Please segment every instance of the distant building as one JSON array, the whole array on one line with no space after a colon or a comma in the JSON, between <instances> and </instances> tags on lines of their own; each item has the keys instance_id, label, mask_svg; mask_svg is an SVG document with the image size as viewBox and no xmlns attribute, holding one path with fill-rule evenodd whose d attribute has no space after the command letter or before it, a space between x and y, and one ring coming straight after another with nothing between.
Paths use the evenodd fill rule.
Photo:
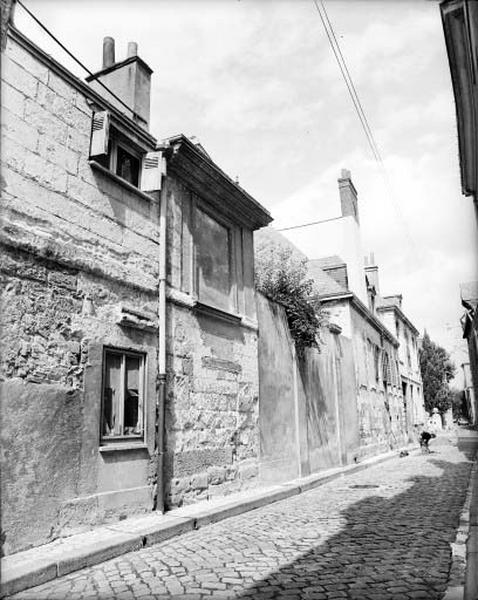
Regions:
<instances>
[{"instance_id":1,"label":"distant building","mask_svg":"<svg viewBox=\"0 0 478 600\"><path fill-rule=\"evenodd\" d=\"M393 358L393 372L397 373L398 380L394 383L399 386L403 395L403 408L408 434L412 437L413 426L425 422L426 418L424 407L423 391L418 358L418 331L402 310L402 295L381 297L378 269L372 252L362 263L362 250L357 192L351 180L350 172L344 169L338 181L341 204L342 219L336 221L334 226L340 228L343 218L348 222L353 214L353 223L348 223L347 228L353 242L349 244L347 257L336 255L329 256L311 261L311 265L317 266L335 281L335 290L330 285L324 289L329 295L321 294L321 299L329 306L333 295L345 290L353 294L354 301L351 306L361 306L367 309L369 324L377 321L398 344L397 356ZM318 233L317 254L321 251L322 228L330 227L330 223L317 224ZM336 247L339 253L344 246L343 238L338 235ZM352 249L360 255L351 255Z\"/></svg>"},{"instance_id":2,"label":"distant building","mask_svg":"<svg viewBox=\"0 0 478 600\"><path fill-rule=\"evenodd\" d=\"M402 295L379 297L377 311L381 319L385 323L389 330L393 331L399 342L399 369L407 419L409 426L422 425L426 423L428 417L424 407L423 386L419 361L419 348L418 344L419 332L402 310Z\"/></svg>"},{"instance_id":3,"label":"distant building","mask_svg":"<svg viewBox=\"0 0 478 600\"><path fill-rule=\"evenodd\" d=\"M465 383L465 391L469 405L469 414L472 419L473 424L478 424L478 282L469 282L460 286L461 292L461 301L465 311L461 321L463 332L463 338L467 341L469 356L469 362L467 367L464 367Z\"/></svg>"}]
</instances>

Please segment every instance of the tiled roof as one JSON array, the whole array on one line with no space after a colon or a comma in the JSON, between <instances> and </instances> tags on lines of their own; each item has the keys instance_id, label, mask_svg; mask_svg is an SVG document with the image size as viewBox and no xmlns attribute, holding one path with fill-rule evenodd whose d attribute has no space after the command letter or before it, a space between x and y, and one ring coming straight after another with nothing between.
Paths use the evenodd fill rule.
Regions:
<instances>
[{"instance_id":1,"label":"tiled roof","mask_svg":"<svg viewBox=\"0 0 478 600\"><path fill-rule=\"evenodd\" d=\"M321 269L319 264L321 259L315 259L313 260L308 260L308 273L310 277L314 279L318 293L323 296L347 291L343 288ZM302 252L288 239L284 235L269 227L254 232L254 238L256 245L266 243L277 244L283 247L291 248L294 256L301 259L308 257ZM340 265L345 264L343 260L338 257Z\"/></svg>"},{"instance_id":2,"label":"tiled roof","mask_svg":"<svg viewBox=\"0 0 478 600\"><path fill-rule=\"evenodd\" d=\"M342 266L346 264L344 260L340 256L336 255L330 255L332 256L323 257L318 259L314 259L312 262L316 265L322 269L334 268L340 266Z\"/></svg>"},{"instance_id":3,"label":"tiled roof","mask_svg":"<svg viewBox=\"0 0 478 600\"><path fill-rule=\"evenodd\" d=\"M313 278L316 283L316 286L321 296L329 295L348 291L340 285L316 264L316 259L308 262L308 274Z\"/></svg>"}]
</instances>

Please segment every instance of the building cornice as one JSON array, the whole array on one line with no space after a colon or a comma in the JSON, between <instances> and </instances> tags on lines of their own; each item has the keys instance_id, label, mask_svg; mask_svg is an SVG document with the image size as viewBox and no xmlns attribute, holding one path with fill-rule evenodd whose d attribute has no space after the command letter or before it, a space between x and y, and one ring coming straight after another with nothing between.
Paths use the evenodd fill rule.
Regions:
<instances>
[{"instance_id":1,"label":"building cornice","mask_svg":"<svg viewBox=\"0 0 478 600\"><path fill-rule=\"evenodd\" d=\"M396 347L399 347L399 342L385 326L353 292L343 293L337 292L337 293L320 296L317 296L321 304L343 300L348 301L367 321L370 324L376 329Z\"/></svg>"},{"instance_id":2,"label":"building cornice","mask_svg":"<svg viewBox=\"0 0 478 600\"><path fill-rule=\"evenodd\" d=\"M157 139L127 116L120 111L100 94L92 89L88 84L76 76L35 44L21 32L13 26L10 26L8 30L8 36L25 50L32 55L49 69L88 99L99 110L108 110L112 118L114 124L119 126L125 133L138 141L140 145L153 150L157 144Z\"/></svg>"},{"instance_id":3,"label":"building cornice","mask_svg":"<svg viewBox=\"0 0 478 600\"><path fill-rule=\"evenodd\" d=\"M401 308L395 305L388 306L381 306L377 307L377 312L383 313L384 312L394 311L400 318L404 322L405 322L415 335L419 336L420 334L419 330L415 327L402 311Z\"/></svg>"},{"instance_id":4,"label":"building cornice","mask_svg":"<svg viewBox=\"0 0 478 600\"><path fill-rule=\"evenodd\" d=\"M254 230L266 226L273 220L269 212L236 183L225 174L212 160L184 135L179 135L164 141L160 148L166 151L168 173L172 173L179 177L191 190L233 221L238 222Z\"/></svg>"}]
</instances>

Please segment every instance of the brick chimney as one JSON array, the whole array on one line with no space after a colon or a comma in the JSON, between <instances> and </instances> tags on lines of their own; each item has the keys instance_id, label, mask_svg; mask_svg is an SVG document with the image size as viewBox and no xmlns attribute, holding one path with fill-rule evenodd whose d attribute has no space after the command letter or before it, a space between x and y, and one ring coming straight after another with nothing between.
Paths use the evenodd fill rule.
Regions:
<instances>
[{"instance_id":1,"label":"brick chimney","mask_svg":"<svg viewBox=\"0 0 478 600\"><path fill-rule=\"evenodd\" d=\"M342 169L340 178L338 180L342 216L353 216L359 224L358 203L358 199L357 192L352 182L350 170Z\"/></svg>"},{"instance_id":2,"label":"brick chimney","mask_svg":"<svg viewBox=\"0 0 478 600\"><path fill-rule=\"evenodd\" d=\"M379 286L379 282L378 267L375 263L374 253L372 251L370 255L365 257L364 260L365 267L365 271L369 284L374 287L377 295L380 293Z\"/></svg>"},{"instance_id":3,"label":"brick chimney","mask_svg":"<svg viewBox=\"0 0 478 600\"><path fill-rule=\"evenodd\" d=\"M149 128L150 114L151 69L137 54L137 45L134 41L128 43L127 58L119 62L115 62L115 40L110 37L105 37L103 43L103 65L101 70L86 79L89 84L93 88L110 102L145 129ZM119 102L100 85L99 80L106 86L132 110L129 110Z\"/></svg>"}]
</instances>

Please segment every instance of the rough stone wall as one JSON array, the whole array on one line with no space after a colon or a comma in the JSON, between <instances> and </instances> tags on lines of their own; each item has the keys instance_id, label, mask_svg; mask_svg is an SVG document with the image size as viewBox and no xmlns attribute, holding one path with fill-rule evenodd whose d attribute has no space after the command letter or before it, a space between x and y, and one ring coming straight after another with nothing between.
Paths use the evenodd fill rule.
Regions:
<instances>
[{"instance_id":1,"label":"rough stone wall","mask_svg":"<svg viewBox=\"0 0 478 600\"><path fill-rule=\"evenodd\" d=\"M168 263L167 267L169 296L167 319L167 369L165 502L167 507L179 506L216 495L230 493L257 484L259 452L257 330L240 322L247 305L243 296L238 299L238 316L230 322L215 315L206 315L196 309L197 291L195 286L194 237L194 225L191 218L192 206L192 195L186 183L169 176L165 190L168 200ZM249 317L255 317L255 307L250 307Z\"/></svg>"},{"instance_id":2,"label":"rough stone wall","mask_svg":"<svg viewBox=\"0 0 478 600\"><path fill-rule=\"evenodd\" d=\"M64 260L70 265L100 273L152 291L156 287L159 237L158 222L158 202L146 200L130 192L104 174L94 171L88 163L89 146L92 112L85 97L50 68L9 38L6 50L2 55L2 236L14 242L17 247L32 249L44 256Z\"/></svg>"},{"instance_id":3,"label":"rough stone wall","mask_svg":"<svg viewBox=\"0 0 478 600\"><path fill-rule=\"evenodd\" d=\"M381 335L379 331L374 327L361 315L356 310L351 310L353 336L352 340L354 355L358 402L360 433L361 455L376 454L381 451L400 446L406 442L406 425L400 379L395 368L397 355L395 347ZM392 375L392 383L385 387L382 377L382 355L384 351L388 353L391 365ZM379 367L379 381L375 377L374 357L370 349L369 341L380 348Z\"/></svg>"},{"instance_id":4,"label":"rough stone wall","mask_svg":"<svg viewBox=\"0 0 478 600\"><path fill-rule=\"evenodd\" d=\"M122 305L157 315L158 200L146 200L91 169L88 160L91 111L83 95L34 54L26 51L10 38L2 58L2 129L1 310L2 314L0 375L2 382L1 420L2 464L2 534L6 554L46 542L63 534L152 507L157 357L157 333L118 325ZM99 442L103 349L105 345L144 352L147 360L146 405L146 447L130 451L101 453Z\"/></svg>"},{"instance_id":5,"label":"rough stone wall","mask_svg":"<svg viewBox=\"0 0 478 600\"><path fill-rule=\"evenodd\" d=\"M168 311L168 357L166 423L166 506L172 507L240 490L255 484L258 473L259 440L258 421L257 335L255 331L195 314L189 309L170 304Z\"/></svg>"}]
</instances>

